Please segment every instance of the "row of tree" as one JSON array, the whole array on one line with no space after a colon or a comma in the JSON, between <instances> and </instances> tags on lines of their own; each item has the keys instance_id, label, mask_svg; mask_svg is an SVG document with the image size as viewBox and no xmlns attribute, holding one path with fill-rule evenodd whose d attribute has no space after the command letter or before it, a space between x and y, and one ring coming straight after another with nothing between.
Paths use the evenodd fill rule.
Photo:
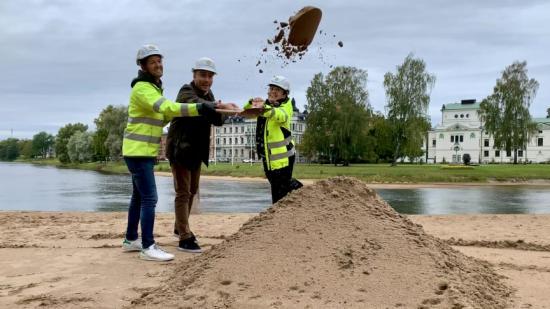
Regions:
<instances>
[{"instance_id":1,"label":"row of tree","mask_svg":"<svg viewBox=\"0 0 550 309\"><path fill-rule=\"evenodd\" d=\"M308 110L307 127L300 148L303 154L312 159L346 165L352 162L391 162L394 166L400 159L407 158L413 162L420 159L423 154L422 145L427 139L427 132L431 126L427 111L430 100L430 93L435 83L435 76L427 72L425 62L410 53L401 65L397 66L396 72L387 72L384 77L384 85L387 103L384 114L374 111L369 103L366 85L368 76L367 71L351 67L336 67L326 77L321 73L315 75L307 92ZM479 116L485 124L484 130L494 138L496 148L514 152L514 162L517 163L517 151L525 148L530 139L537 130L537 126L531 119L529 108L538 88L538 81L528 78L527 73L526 62L515 62L502 72L502 77L498 79L492 93L480 103Z\"/></svg>"},{"instance_id":2,"label":"row of tree","mask_svg":"<svg viewBox=\"0 0 550 309\"><path fill-rule=\"evenodd\" d=\"M366 85L368 76L367 71L352 67L336 67L326 77L321 73L315 75L306 93L308 104L307 128L305 132L301 149L306 156L320 160L347 165L351 162L397 162L398 158L407 157L414 161L422 155L422 143L430 126L430 120L427 114L430 97L430 91L435 82L435 77L426 72L426 66L423 60L416 58L411 54L406 57L404 63L397 67L397 73L387 72L384 77L384 84L387 98L386 115L374 111L369 103Z\"/></svg>"},{"instance_id":3,"label":"row of tree","mask_svg":"<svg viewBox=\"0 0 550 309\"><path fill-rule=\"evenodd\" d=\"M21 156L28 158L46 157L51 150L54 143L54 138L52 135L45 132L41 132L33 136L33 140L21 140L13 138L10 138L6 140L0 141L0 160L7 161L12 161Z\"/></svg>"},{"instance_id":4,"label":"row of tree","mask_svg":"<svg viewBox=\"0 0 550 309\"><path fill-rule=\"evenodd\" d=\"M68 124L61 128L55 137L45 132L41 132L33 136L32 140L22 140L11 138L0 142L0 160L9 161L15 160L19 157L30 158L43 158L50 157L55 155L61 163L79 163L93 161L98 161L117 160L121 158L121 153L123 134L127 119L127 107L123 106L116 106L108 105L94 121L97 130L88 133L88 126L81 123Z\"/></svg>"}]
</instances>

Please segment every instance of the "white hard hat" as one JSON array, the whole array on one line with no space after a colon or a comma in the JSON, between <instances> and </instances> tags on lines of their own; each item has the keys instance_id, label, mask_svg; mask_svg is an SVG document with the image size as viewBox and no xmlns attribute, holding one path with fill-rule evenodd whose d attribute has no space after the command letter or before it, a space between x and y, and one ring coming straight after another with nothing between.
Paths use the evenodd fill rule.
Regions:
<instances>
[{"instance_id":1,"label":"white hard hat","mask_svg":"<svg viewBox=\"0 0 550 309\"><path fill-rule=\"evenodd\" d=\"M215 74L217 73L216 68L214 61L210 58L206 57L201 57L203 58L200 58L196 61L192 71L199 70L203 70L211 72Z\"/></svg>"},{"instance_id":2,"label":"white hard hat","mask_svg":"<svg viewBox=\"0 0 550 309\"><path fill-rule=\"evenodd\" d=\"M160 51L157 46L150 44L146 44L139 49L137 54L136 61L137 65L140 65L141 60L153 55L157 55L161 57L162 58L163 57Z\"/></svg>"},{"instance_id":3,"label":"white hard hat","mask_svg":"<svg viewBox=\"0 0 550 309\"><path fill-rule=\"evenodd\" d=\"M279 87L288 92L290 92L290 84L288 80L288 79L283 76L274 76L271 80L269 84L270 85L278 86Z\"/></svg>"}]
</instances>

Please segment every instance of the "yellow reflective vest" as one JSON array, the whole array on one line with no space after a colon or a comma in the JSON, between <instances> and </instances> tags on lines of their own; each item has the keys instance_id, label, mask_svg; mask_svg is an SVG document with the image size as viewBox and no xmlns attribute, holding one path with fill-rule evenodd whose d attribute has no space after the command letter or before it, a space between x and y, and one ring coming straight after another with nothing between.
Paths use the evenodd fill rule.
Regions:
<instances>
[{"instance_id":1,"label":"yellow reflective vest","mask_svg":"<svg viewBox=\"0 0 550 309\"><path fill-rule=\"evenodd\" d=\"M124 134L122 150L123 156L128 157L155 157L158 155L163 128L173 117L190 116L199 116L196 103L183 104L174 102L163 97L163 90L151 82L143 81L139 81L132 88L128 110L128 122Z\"/></svg>"},{"instance_id":2,"label":"yellow reflective vest","mask_svg":"<svg viewBox=\"0 0 550 309\"><path fill-rule=\"evenodd\" d=\"M290 129L291 119L293 115L293 110L291 98L287 98L287 100L282 103L278 107L274 107L269 105L264 105L265 110L262 115L258 116L265 118L265 124L263 132L263 136L264 152L267 165L270 170L280 169L289 166L289 158L295 154L295 144L292 138ZM252 107L250 100L244 107L244 110Z\"/></svg>"}]
</instances>

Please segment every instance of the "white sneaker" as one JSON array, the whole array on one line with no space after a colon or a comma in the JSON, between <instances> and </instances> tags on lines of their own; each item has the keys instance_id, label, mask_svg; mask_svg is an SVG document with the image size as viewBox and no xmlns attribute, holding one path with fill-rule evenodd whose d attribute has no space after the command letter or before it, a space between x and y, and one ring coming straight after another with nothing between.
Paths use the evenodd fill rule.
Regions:
<instances>
[{"instance_id":1,"label":"white sneaker","mask_svg":"<svg viewBox=\"0 0 550 309\"><path fill-rule=\"evenodd\" d=\"M159 247L155 244L154 244L145 249L142 249L139 255L141 259L153 261L169 261L174 259L174 255L166 252L164 251Z\"/></svg>"},{"instance_id":2,"label":"white sneaker","mask_svg":"<svg viewBox=\"0 0 550 309\"><path fill-rule=\"evenodd\" d=\"M140 251L142 250L142 246L141 239L137 239L133 241L130 241L126 239L124 239L122 246L123 250L126 252Z\"/></svg>"}]
</instances>

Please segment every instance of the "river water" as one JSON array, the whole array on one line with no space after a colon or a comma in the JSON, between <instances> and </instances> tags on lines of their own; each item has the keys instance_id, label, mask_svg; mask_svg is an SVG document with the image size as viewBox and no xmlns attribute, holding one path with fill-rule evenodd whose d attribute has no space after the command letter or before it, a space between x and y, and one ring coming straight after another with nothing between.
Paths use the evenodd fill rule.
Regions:
<instances>
[{"instance_id":1,"label":"river water","mask_svg":"<svg viewBox=\"0 0 550 309\"><path fill-rule=\"evenodd\" d=\"M126 211L132 189L129 175L120 175L106 174L90 171L76 170L16 163L0 163L0 210L47 211ZM462 214L473 213L496 214L521 214L550 213L550 187L520 186L480 186L476 187L396 189L377 189L376 191L398 212L406 214ZM267 181L238 181L202 179L200 189L200 201L199 212L259 212L270 206L270 191ZM159 200L156 211L163 212L173 212L173 186L171 177L156 176Z\"/></svg>"}]
</instances>

